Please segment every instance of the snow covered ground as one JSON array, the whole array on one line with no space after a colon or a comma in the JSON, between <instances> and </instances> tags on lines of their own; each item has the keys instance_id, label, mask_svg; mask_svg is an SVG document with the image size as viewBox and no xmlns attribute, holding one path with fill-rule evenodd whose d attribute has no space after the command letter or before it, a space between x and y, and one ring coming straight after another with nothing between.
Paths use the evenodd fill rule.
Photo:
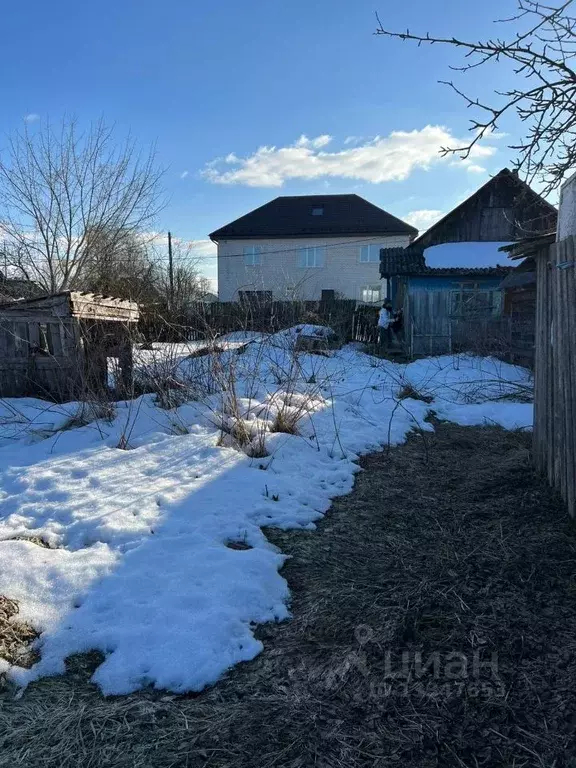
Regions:
<instances>
[{"instance_id":1,"label":"snow covered ground","mask_svg":"<svg viewBox=\"0 0 576 768\"><path fill-rule=\"evenodd\" d=\"M211 365L211 386L197 399L167 410L159 407L153 394L116 404L112 416L76 403L53 405L31 398L0 401L0 593L20 602L20 617L40 629L40 662L29 670L13 667L7 673L19 683L64 671L64 658L73 653L99 648L107 656L92 678L106 694L126 693L148 685L178 691L199 690L218 679L233 664L254 658L263 648L251 631L256 624L289 617L289 589L279 571L286 557L266 540L263 526L313 529L335 496L351 491L359 455L402 442L412 428L434 429L425 419L432 409L439 417L465 424L499 424L507 428L531 427L532 405L500 398L531 386L528 372L492 359L446 356L400 365L370 357L351 344L328 357L292 351L298 334L290 330L268 338L256 337L240 352L233 336L218 355L190 359L180 349L174 371L178 379L195 378L197 366ZM434 401L397 398L398 393L408 385ZM295 425L297 434L269 431L285 423Z\"/></svg>"}]
</instances>

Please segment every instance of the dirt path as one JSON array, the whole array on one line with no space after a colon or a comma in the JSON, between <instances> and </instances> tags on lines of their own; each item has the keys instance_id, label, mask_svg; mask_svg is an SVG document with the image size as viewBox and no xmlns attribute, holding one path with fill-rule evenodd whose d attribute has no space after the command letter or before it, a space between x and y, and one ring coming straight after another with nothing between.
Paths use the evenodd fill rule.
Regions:
<instances>
[{"instance_id":1,"label":"dirt path","mask_svg":"<svg viewBox=\"0 0 576 768\"><path fill-rule=\"evenodd\" d=\"M150 692L105 701L87 681L91 657L73 659L68 676L33 685L19 702L0 696L0 766L56 766L60 768L206 766L217 768L355 768L359 766L511 766L576 767L576 530L555 498L529 468L529 437L498 430L441 426L433 435L415 436L403 447L365 459L353 494L337 500L316 533L268 533L281 548L293 555L283 571L293 591L293 621L259 630L266 650L254 661L235 669L214 688L198 696L176 697Z\"/></svg>"}]
</instances>

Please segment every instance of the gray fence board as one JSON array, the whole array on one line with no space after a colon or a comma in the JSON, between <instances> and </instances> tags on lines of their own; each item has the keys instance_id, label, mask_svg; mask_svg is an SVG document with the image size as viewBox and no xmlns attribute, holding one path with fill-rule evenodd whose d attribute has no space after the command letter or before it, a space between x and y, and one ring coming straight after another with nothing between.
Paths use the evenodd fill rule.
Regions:
<instances>
[{"instance_id":1,"label":"gray fence board","mask_svg":"<svg viewBox=\"0 0 576 768\"><path fill-rule=\"evenodd\" d=\"M547 474L550 483L557 488L567 504L570 515L576 515L576 268L576 240L572 236L542 250L537 256L537 288L535 386L534 453L536 465Z\"/></svg>"}]
</instances>

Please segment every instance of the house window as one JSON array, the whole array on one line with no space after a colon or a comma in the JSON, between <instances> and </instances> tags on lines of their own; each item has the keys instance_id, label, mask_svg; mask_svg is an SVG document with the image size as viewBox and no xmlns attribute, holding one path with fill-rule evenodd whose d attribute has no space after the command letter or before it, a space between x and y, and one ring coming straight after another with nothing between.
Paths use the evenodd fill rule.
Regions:
<instances>
[{"instance_id":1,"label":"house window","mask_svg":"<svg viewBox=\"0 0 576 768\"><path fill-rule=\"evenodd\" d=\"M361 301L364 303L377 303L381 301L381 286L382 285L378 284L371 285L365 286L361 288Z\"/></svg>"},{"instance_id":2,"label":"house window","mask_svg":"<svg viewBox=\"0 0 576 768\"><path fill-rule=\"evenodd\" d=\"M315 268L324 266L325 255L325 251L324 247L307 247L300 249L299 258L299 266L302 268Z\"/></svg>"},{"instance_id":3,"label":"house window","mask_svg":"<svg viewBox=\"0 0 576 768\"><path fill-rule=\"evenodd\" d=\"M262 261L261 256L261 248L258 246L246 246L243 250L244 258L244 262L246 266L256 266L261 265Z\"/></svg>"},{"instance_id":4,"label":"house window","mask_svg":"<svg viewBox=\"0 0 576 768\"><path fill-rule=\"evenodd\" d=\"M451 300L451 314L456 317L487 317L500 314L501 308L501 292L496 290L482 289L478 284L470 283L462 283L457 290L452 291Z\"/></svg>"},{"instance_id":5,"label":"house window","mask_svg":"<svg viewBox=\"0 0 576 768\"><path fill-rule=\"evenodd\" d=\"M313 207L311 212L313 216L321 216L324 214L324 210L323 206L316 206L318 207Z\"/></svg>"},{"instance_id":6,"label":"house window","mask_svg":"<svg viewBox=\"0 0 576 768\"><path fill-rule=\"evenodd\" d=\"M383 246L379 245L366 245L360 247L360 262L365 263L379 263L380 259L380 251Z\"/></svg>"}]
</instances>

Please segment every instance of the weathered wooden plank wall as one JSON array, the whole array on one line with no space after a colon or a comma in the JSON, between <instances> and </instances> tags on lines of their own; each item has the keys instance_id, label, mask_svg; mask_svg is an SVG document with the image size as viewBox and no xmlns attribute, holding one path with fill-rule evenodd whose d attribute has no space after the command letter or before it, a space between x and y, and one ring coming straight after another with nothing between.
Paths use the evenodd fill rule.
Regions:
<instances>
[{"instance_id":1,"label":"weathered wooden plank wall","mask_svg":"<svg viewBox=\"0 0 576 768\"><path fill-rule=\"evenodd\" d=\"M482 354L492 354L516 363L516 351L513 341L515 326L513 318L501 316L456 317L452 315L452 290L433 291L415 290L406 295L404 302L404 310L407 348L410 356L449 354L454 352L473 351ZM522 362L526 362L525 353Z\"/></svg>"},{"instance_id":2,"label":"weathered wooden plank wall","mask_svg":"<svg viewBox=\"0 0 576 768\"><path fill-rule=\"evenodd\" d=\"M409 337L410 355L435 355L450 352L452 348L451 333L450 308L451 295L450 291L438 291L416 290L406 295L404 311L405 317L409 319Z\"/></svg>"},{"instance_id":3,"label":"weathered wooden plank wall","mask_svg":"<svg viewBox=\"0 0 576 768\"><path fill-rule=\"evenodd\" d=\"M550 483L558 489L566 503L571 517L576 514L576 269L576 239L571 236L537 253L537 301L536 326L534 449L534 456L537 466L546 473Z\"/></svg>"},{"instance_id":4,"label":"weathered wooden plank wall","mask_svg":"<svg viewBox=\"0 0 576 768\"><path fill-rule=\"evenodd\" d=\"M73 321L59 318L47 318L41 322L17 319L13 319L6 314L0 320L0 397L17 397L27 395L33 395L63 400L71 398L80 375L81 359L76 346L72 349L65 344L72 330Z\"/></svg>"}]
</instances>

